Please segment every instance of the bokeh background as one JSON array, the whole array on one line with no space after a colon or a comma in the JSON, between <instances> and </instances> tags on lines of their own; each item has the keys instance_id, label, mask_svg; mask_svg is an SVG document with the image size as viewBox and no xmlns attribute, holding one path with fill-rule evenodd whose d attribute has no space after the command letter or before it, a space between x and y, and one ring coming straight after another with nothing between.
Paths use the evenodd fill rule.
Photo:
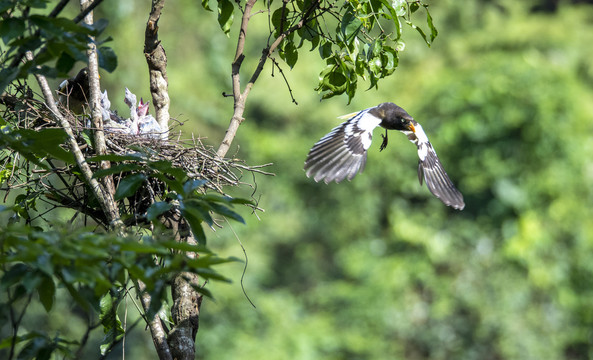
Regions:
<instances>
[{"instance_id":1,"label":"bokeh background","mask_svg":"<svg viewBox=\"0 0 593 360\"><path fill-rule=\"evenodd\" d=\"M322 64L315 52L302 52L294 70L281 63L298 105L293 104L282 76L268 64L248 99L246 117L229 154L253 165L273 162L274 177L257 176L255 197L266 211L255 216L240 208L247 225L233 225L209 234L209 246L221 255L243 257L242 243L249 258L242 285L257 309L246 299L241 285L244 263L221 265L219 270L233 280L232 284L209 284L216 300L204 300L197 342L200 359L593 359L593 5L586 1L442 0L429 3L439 35L430 49L410 27L404 33L406 45L394 76L381 82L378 90L360 90L349 106L345 96L322 101L314 90ZM237 25L228 39L217 26L216 13L205 12L198 1L168 1L159 24L161 38L167 52L172 116L185 125L178 128L186 137L192 132L214 146L220 141L232 114L232 100L220 94L230 91L230 70L236 42ZM394 133L383 153L373 144L365 171L351 182L326 185L307 179L301 166L311 145L340 122L337 116L373 106L389 100L403 107L423 125L451 178L465 196L466 207L461 213L445 206L417 183L417 150L403 135ZM115 74L102 73L102 84L108 89L114 107L124 108L124 86L149 99L148 76L143 53L143 33L150 5L148 1L106 1L94 17L110 19L111 44L120 59ZM245 82L267 41L267 14L254 16L248 32ZM126 359L156 359L147 330L137 327L126 341ZM37 323L55 327L57 332L76 332L83 324L66 302L53 311L63 315L63 320ZM254 189L245 188L235 194L249 197ZM137 315L128 302L128 323ZM88 349L89 358L98 357L97 347ZM108 357L121 358L120 349Z\"/></svg>"}]
</instances>

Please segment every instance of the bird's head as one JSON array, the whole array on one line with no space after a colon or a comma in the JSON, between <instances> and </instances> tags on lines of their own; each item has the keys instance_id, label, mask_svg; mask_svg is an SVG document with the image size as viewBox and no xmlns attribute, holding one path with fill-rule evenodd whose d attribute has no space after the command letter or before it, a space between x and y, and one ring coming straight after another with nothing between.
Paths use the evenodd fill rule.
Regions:
<instances>
[{"instance_id":1,"label":"bird's head","mask_svg":"<svg viewBox=\"0 0 593 360\"><path fill-rule=\"evenodd\" d=\"M83 85L84 84L88 84L89 82L89 71L88 67L83 67L75 77L74 80L75 83Z\"/></svg>"},{"instance_id":2,"label":"bird's head","mask_svg":"<svg viewBox=\"0 0 593 360\"><path fill-rule=\"evenodd\" d=\"M404 109L393 103L387 102L381 104L370 110L371 114L381 119L381 126L387 129L393 130L408 131L415 132L414 121L413 117L407 113Z\"/></svg>"}]
</instances>

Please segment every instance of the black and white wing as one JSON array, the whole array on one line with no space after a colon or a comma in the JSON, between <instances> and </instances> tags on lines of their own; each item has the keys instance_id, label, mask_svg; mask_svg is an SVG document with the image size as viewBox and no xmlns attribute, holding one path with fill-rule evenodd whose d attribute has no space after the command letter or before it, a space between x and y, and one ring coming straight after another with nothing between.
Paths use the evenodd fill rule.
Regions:
<instances>
[{"instance_id":1,"label":"black and white wing","mask_svg":"<svg viewBox=\"0 0 593 360\"><path fill-rule=\"evenodd\" d=\"M333 181L339 183L345 179L352 180L357 173L362 172L365 166L367 157L367 151L372 141L372 131L381 123L380 119L368 112L371 109L367 109L341 118L350 118L335 128L316 143L310 151L305 162L304 168L308 177L312 177L317 182L323 180L326 184Z\"/></svg>"},{"instance_id":2,"label":"black and white wing","mask_svg":"<svg viewBox=\"0 0 593 360\"><path fill-rule=\"evenodd\" d=\"M457 189L452 182L445 171L433 147L429 141L420 124L414 121L414 132L404 132L408 136L409 140L417 145L419 158L418 173L420 184L422 185L423 179L432 194L438 198L447 205L459 210L462 210L465 206L462 194Z\"/></svg>"}]
</instances>

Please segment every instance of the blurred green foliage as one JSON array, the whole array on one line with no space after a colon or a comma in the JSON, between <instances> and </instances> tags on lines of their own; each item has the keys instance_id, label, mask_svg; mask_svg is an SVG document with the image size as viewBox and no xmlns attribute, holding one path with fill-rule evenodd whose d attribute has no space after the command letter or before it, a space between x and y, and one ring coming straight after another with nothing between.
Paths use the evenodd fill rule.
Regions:
<instances>
[{"instance_id":1,"label":"blurred green foliage","mask_svg":"<svg viewBox=\"0 0 593 360\"><path fill-rule=\"evenodd\" d=\"M592 28L593 6L561 2L556 12L542 13L531 11L540 1L465 1L445 0L431 3L431 13L440 34L429 50L421 39L409 40L399 62L399 69L377 89L359 93L348 107L346 97L321 101L314 91L322 63L314 53L299 53L299 65L285 72L299 105L294 107L281 76L263 76L256 84L247 105L247 116L238 133L236 155L252 164L274 162L275 177L257 177L257 196L266 212L260 218L244 216L247 226L233 226L209 235L209 246L221 256L243 256L234 231L245 246L249 262L242 286L258 309L252 308L239 285L244 265L229 265L222 271L234 284L208 284L217 301L204 300L197 349L203 359L593 359L593 190L593 101ZM235 25L230 29L231 41L218 28L217 17L188 0L168 3L159 27L168 56L172 114L185 123L183 130L204 136L213 144L220 140L232 113L232 102L219 94L229 92ZM372 106L390 100L405 108L424 127L453 181L464 194L467 206L461 213L446 207L416 181L416 151L403 136L393 134L388 148L380 154L376 143L371 149L366 170L349 183L323 185L306 178L301 166L310 147L340 121L335 117ZM102 76L110 93L123 94L124 85L149 94L141 41L144 24L131 15L147 10L144 1L116 2L104 16L112 21L105 33L114 37L112 45L119 57L118 76ZM266 24L250 27L247 64L257 61L268 31ZM126 344L127 356L146 357L147 338ZM60 326L61 332L75 332L84 325ZM65 318L70 316L68 306L60 306Z\"/></svg>"},{"instance_id":2,"label":"blurred green foliage","mask_svg":"<svg viewBox=\"0 0 593 360\"><path fill-rule=\"evenodd\" d=\"M443 1L430 7L440 34L430 50L418 42L408 43L393 78L384 82L378 91L363 93L347 108L343 99L318 103L307 95L306 74L296 67L290 79L300 106L286 108L286 94L266 91L248 105L249 115L239 134L240 153L254 163L274 162L277 177L258 179L261 206L267 209L261 220L247 219L248 226L237 230L249 257L246 290L259 309L253 311L236 288L213 286L219 302L205 304L198 344L204 358L345 359L584 359L593 358L593 263L589 260L593 244L592 175L593 125L591 48L587 45L593 36L590 23L592 7L563 5L556 14L530 13L532 3ZM407 109L423 125L452 179L465 195L467 207L460 213L445 207L416 182L416 151L402 135L398 142L394 135L387 150L379 154L377 144L371 149L366 170L350 183L319 185L304 176L302 162L310 146L340 121L334 117L383 102L393 101ZM238 254L237 244L223 238L230 254Z\"/></svg>"},{"instance_id":3,"label":"blurred green foliage","mask_svg":"<svg viewBox=\"0 0 593 360\"><path fill-rule=\"evenodd\" d=\"M111 40L110 38L100 38L101 33L105 30L108 23L105 19L95 22L92 26L79 22L83 19L78 17L75 21L64 17L49 16L45 12L48 7L48 0L26 1L1 0L0 5L0 11L3 19L0 23L0 38L2 42L0 72L0 92L4 93L8 85L13 81L25 79L31 74L40 74L52 78L63 76L72 69L77 61L87 62L86 48L90 36L94 37L97 41L99 60L99 66L111 73L117 66L117 58L111 48L101 45ZM23 62L26 51L35 51L36 55L31 61Z\"/></svg>"}]
</instances>

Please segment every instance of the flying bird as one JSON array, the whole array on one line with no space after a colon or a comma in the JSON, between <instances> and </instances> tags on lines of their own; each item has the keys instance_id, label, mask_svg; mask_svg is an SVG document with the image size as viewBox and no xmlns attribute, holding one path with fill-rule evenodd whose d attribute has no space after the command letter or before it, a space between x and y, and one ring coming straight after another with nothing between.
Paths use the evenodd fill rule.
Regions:
<instances>
[{"instance_id":1,"label":"flying bird","mask_svg":"<svg viewBox=\"0 0 593 360\"><path fill-rule=\"evenodd\" d=\"M430 192L445 204L459 210L463 209L465 205L462 194L457 190L445 171L434 149L421 126L402 108L393 103L387 102L374 107L340 117L346 120L318 141L311 149L306 159L304 168L308 177L312 177L317 182L322 180L327 184L333 181L339 183L345 179L352 180L356 174L363 171L367 160L367 153L372 141L372 133L375 128L380 126L386 129L380 149L384 149L388 144L387 130L398 130L406 135L410 141L417 146L419 159L418 174L420 185L425 182Z\"/></svg>"}]
</instances>

